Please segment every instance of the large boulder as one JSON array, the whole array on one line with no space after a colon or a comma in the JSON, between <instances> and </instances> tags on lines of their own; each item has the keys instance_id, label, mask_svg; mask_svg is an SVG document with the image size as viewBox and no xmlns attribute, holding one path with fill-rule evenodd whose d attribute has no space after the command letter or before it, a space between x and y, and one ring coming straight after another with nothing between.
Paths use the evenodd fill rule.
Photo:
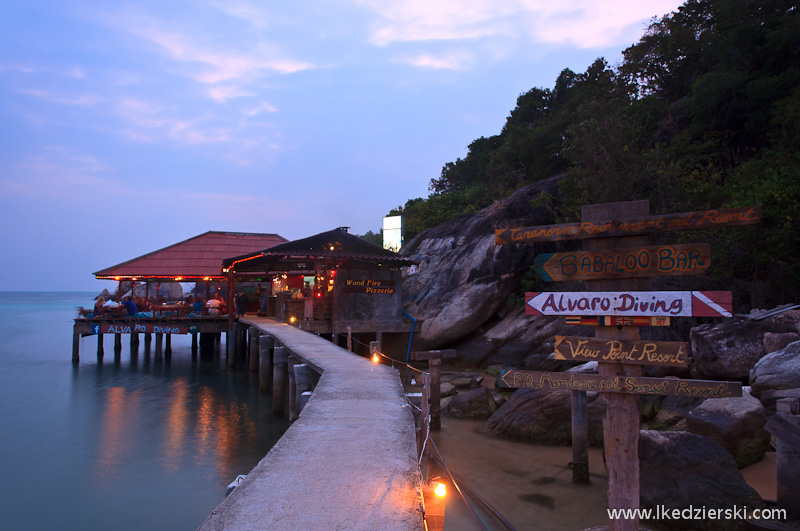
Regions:
<instances>
[{"instance_id":1,"label":"large boulder","mask_svg":"<svg viewBox=\"0 0 800 531\"><path fill-rule=\"evenodd\" d=\"M686 417L687 429L692 432L714 438L718 442L733 456L737 464L741 468L754 464L762 459L770 441L770 435L763 428L767 421L765 410L761 402L750 394L749 388L744 388L741 397L716 398L707 399L689 412Z\"/></svg>"},{"instance_id":2,"label":"large boulder","mask_svg":"<svg viewBox=\"0 0 800 531\"><path fill-rule=\"evenodd\" d=\"M643 430L640 434L639 450L640 468L640 502L643 509L655 510L660 507L670 512L676 509L682 511L692 508L710 510L729 510L746 507L750 509L764 508L765 504L756 491L745 482L735 462L729 453L712 438L685 432L666 432ZM661 519L653 521L665 529L687 530L691 529L723 531L748 529L745 519L718 519Z\"/></svg>"},{"instance_id":3,"label":"large boulder","mask_svg":"<svg viewBox=\"0 0 800 531\"><path fill-rule=\"evenodd\" d=\"M690 335L693 362L691 366L693 377L722 380L728 379L746 381L750 371L759 360L768 353L765 344L765 334L770 333L776 334L795 333L800 331L800 311L794 310L758 320L738 317L719 323L702 325L692 329Z\"/></svg>"},{"instance_id":4,"label":"large boulder","mask_svg":"<svg viewBox=\"0 0 800 531\"><path fill-rule=\"evenodd\" d=\"M549 445L571 445L571 390L518 389L489 419L484 426L485 430L501 436L526 442ZM603 445L603 419L606 408L605 400L595 392L587 392L588 433L590 444L598 447ZM574 368L570 372L583 373L597 372L596 362L592 362Z\"/></svg>"},{"instance_id":5,"label":"large boulder","mask_svg":"<svg viewBox=\"0 0 800 531\"><path fill-rule=\"evenodd\" d=\"M432 349L454 342L472 333L491 318L505 305L509 296L519 288L519 276L530 267L535 254L533 245L496 245L494 233L495 228L548 224L553 221L547 210L531 208L530 201L546 191L556 196L558 176L522 188L504 200L474 214L464 214L417 235L400 252L419 261L419 267L403 274L404 305L407 312L422 323L414 337L418 349Z\"/></svg>"},{"instance_id":6,"label":"large boulder","mask_svg":"<svg viewBox=\"0 0 800 531\"><path fill-rule=\"evenodd\" d=\"M461 392L451 398L443 409L444 413L450 416L461 418L482 419L488 419L497 409L497 405L490 390L485 388L479 388L465 392Z\"/></svg>"},{"instance_id":7,"label":"large boulder","mask_svg":"<svg viewBox=\"0 0 800 531\"><path fill-rule=\"evenodd\" d=\"M775 412L775 403L778 398L789 397L800 397L800 341L796 341L782 349L764 356L754 367L750 375L751 393L762 402L769 413Z\"/></svg>"}]
</instances>

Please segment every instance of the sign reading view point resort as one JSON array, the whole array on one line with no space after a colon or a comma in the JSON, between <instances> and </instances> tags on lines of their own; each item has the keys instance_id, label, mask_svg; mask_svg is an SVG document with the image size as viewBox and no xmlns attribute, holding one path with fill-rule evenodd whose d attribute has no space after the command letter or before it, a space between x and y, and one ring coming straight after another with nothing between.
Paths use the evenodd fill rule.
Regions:
<instances>
[{"instance_id":1,"label":"sign reading view point resort","mask_svg":"<svg viewBox=\"0 0 800 531\"><path fill-rule=\"evenodd\" d=\"M525 294L526 315L568 315L573 316L602 314L616 316L719 317L732 317L732 292L710 291L706 292L692 291L657 291L651 292L631 291L629 292L529 292Z\"/></svg>"}]
</instances>

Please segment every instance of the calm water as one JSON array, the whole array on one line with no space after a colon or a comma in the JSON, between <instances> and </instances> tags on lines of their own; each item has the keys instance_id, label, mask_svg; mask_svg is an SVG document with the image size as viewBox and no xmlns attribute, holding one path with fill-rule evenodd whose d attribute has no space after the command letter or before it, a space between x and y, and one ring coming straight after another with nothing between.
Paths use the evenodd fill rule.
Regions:
<instances>
[{"instance_id":1,"label":"calm water","mask_svg":"<svg viewBox=\"0 0 800 531\"><path fill-rule=\"evenodd\" d=\"M158 361L145 353L143 340L134 356L129 349L129 336L124 336L121 357L115 362L112 335L106 334L104 361L96 361L97 336L81 339L81 363L74 367L71 361L72 327L77 305L91 306L94 293L0 293L0 523L3 530L194 530L224 497L226 485L255 466L287 428L286 422L273 420L269 396L259 394L257 378L243 370L228 370L224 358L191 360L190 336L173 336L171 360Z\"/></svg>"}]
</instances>

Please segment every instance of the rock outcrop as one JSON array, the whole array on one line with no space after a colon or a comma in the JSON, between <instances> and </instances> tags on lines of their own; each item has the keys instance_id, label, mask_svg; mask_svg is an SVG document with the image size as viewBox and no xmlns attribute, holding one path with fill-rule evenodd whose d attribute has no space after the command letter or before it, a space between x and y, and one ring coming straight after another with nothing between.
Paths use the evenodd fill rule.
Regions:
<instances>
[{"instance_id":1,"label":"rock outcrop","mask_svg":"<svg viewBox=\"0 0 800 531\"><path fill-rule=\"evenodd\" d=\"M720 323L703 325L693 328L690 335L693 361L691 366L693 375L699 378L726 380L731 379L745 381L754 365L768 353L767 346L774 347L776 338L767 334L799 333L800 311L791 310L786 312L759 320L738 317Z\"/></svg>"},{"instance_id":2,"label":"rock outcrop","mask_svg":"<svg viewBox=\"0 0 800 531\"><path fill-rule=\"evenodd\" d=\"M767 355L757 362L750 375L751 393L763 403L769 413L775 413L775 403L778 398L789 397L800 397L800 341L797 341L780 350Z\"/></svg>"},{"instance_id":3,"label":"rock outcrop","mask_svg":"<svg viewBox=\"0 0 800 531\"><path fill-rule=\"evenodd\" d=\"M640 500L642 508L655 510L658 505L670 511L697 508L728 510L737 507L762 508L766 505L753 488L747 485L729 453L713 439L692 433L643 430L640 434L639 452L640 466ZM746 520L741 519L658 519L657 524L667 529L686 530L690 529L707 530L741 530L748 529Z\"/></svg>"},{"instance_id":4,"label":"rock outcrop","mask_svg":"<svg viewBox=\"0 0 800 531\"><path fill-rule=\"evenodd\" d=\"M475 331L504 307L509 296L519 288L519 276L531 266L535 253L533 245L495 245L494 228L548 224L553 222L546 210L532 208L529 202L545 191L555 195L559 177L553 177L522 188L505 200L473 214L464 214L418 235L403 248L401 253L419 261L420 265L414 273L406 272L403 279L404 307L409 314L424 322L414 337L419 350L437 348L465 337Z\"/></svg>"},{"instance_id":5,"label":"rock outcrop","mask_svg":"<svg viewBox=\"0 0 800 531\"><path fill-rule=\"evenodd\" d=\"M692 432L714 438L719 443L732 455L738 466L742 468L761 461L770 441L770 436L763 428L767 421L765 410L761 402L750 394L749 388L745 387L741 397L707 399L686 414L687 429Z\"/></svg>"}]
</instances>

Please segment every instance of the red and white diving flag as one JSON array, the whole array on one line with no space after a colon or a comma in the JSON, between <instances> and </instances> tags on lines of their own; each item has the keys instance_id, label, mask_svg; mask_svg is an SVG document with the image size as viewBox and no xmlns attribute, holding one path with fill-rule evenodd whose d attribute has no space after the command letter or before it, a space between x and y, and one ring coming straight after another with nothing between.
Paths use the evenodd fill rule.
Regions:
<instances>
[{"instance_id":1,"label":"red and white diving flag","mask_svg":"<svg viewBox=\"0 0 800 531\"><path fill-rule=\"evenodd\" d=\"M526 315L564 315L573 316L592 315L626 316L705 317L732 317L732 292L716 291L659 291L651 292L631 291L629 292L530 292L525 294Z\"/></svg>"}]
</instances>

